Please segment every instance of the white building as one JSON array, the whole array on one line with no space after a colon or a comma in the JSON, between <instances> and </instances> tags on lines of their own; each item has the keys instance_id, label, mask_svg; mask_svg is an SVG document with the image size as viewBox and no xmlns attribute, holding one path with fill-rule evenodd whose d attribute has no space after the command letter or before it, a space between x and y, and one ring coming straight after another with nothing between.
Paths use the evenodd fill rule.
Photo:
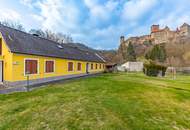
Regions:
<instances>
[{"instance_id":1,"label":"white building","mask_svg":"<svg viewBox=\"0 0 190 130\"><path fill-rule=\"evenodd\" d=\"M125 70L130 71L134 71L139 72L143 71L143 62L127 62L122 65L120 66L123 67Z\"/></svg>"}]
</instances>

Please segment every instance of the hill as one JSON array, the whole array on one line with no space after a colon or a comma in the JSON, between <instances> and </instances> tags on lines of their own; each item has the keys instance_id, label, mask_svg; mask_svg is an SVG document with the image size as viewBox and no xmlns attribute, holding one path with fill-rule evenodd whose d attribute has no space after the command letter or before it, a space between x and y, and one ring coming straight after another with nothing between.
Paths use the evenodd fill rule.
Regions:
<instances>
[{"instance_id":1,"label":"hill","mask_svg":"<svg viewBox=\"0 0 190 130\"><path fill-rule=\"evenodd\" d=\"M120 45L118 51L118 55L121 55L122 62L126 61L125 57L127 53L127 49L130 42L133 46L137 57L137 60L142 60L142 61L146 59L146 55L151 51L157 46L163 46L165 53L166 58L160 63L168 66L174 66L179 67L186 66L190 66L190 25L189 25L185 23L180 28L179 30L178 27L175 31L169 29L171 28L165 27L164 29L160 29L158 25L152 25L150 35L141 36L137 37L131 37L127 39L126 39L122 36L120 39ZM159 60L155 59L154 58L155 62L160 62Z\"/></svg>"}]
</instances>

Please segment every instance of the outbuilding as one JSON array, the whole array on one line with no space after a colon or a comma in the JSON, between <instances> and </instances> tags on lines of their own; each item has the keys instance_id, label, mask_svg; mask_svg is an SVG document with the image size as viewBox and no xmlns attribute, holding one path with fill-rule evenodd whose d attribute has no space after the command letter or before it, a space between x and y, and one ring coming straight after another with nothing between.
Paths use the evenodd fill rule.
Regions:
<instances>
[{"instance_id":1,"label":"outbuilding","mask_svg":"<svg viewBox=\"0 0 190 130\"><path fill-rule=\"evenodd\" d=\"M121 67L123 67L126 71L133 72L134 71L135 72L139 72L143 71L143 62L127 62L121 65Z\"/></svg>"}]
</instances>

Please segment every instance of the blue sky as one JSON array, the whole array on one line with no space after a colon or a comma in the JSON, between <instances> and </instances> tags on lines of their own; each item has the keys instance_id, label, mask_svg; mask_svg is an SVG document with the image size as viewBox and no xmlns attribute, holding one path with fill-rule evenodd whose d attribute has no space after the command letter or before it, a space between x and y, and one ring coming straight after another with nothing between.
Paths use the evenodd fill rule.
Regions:
<instances>
[{"instance_id":1,"label":"blue sky","mask_svg":"<svg viewBox=\"0 0 190 130\"><path fill-rule=\"evenodd\" d=\"M160 24L162 28L167 25L171 28L174 29L179 26L186 22L190 24L190 0L0 0L0 20L11 20L22 23L27 30L32 28L41 29L49 29L55 32L60 32L71 35L74 39L75 42L81 42L91 47L99 49L116 49L119 45L119 38L122 34L127 37L146 34L150 33L150 26L153 24Z\"/></svg>"}]
</instances>

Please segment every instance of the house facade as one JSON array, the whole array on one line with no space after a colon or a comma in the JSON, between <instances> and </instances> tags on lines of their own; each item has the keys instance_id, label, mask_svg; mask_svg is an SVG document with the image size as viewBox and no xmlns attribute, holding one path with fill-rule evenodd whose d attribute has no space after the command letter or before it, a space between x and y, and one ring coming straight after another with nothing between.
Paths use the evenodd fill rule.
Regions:
<instances>
[{"instance_id":1,"label":"house facade","mask_svg":"<svg viewBox=\"0 0 190 130\"><path fill-rule=\"evenodd\" d=\"M59 80L66 78L76 77L90 74L103 72L105 68L105 62L103 58L98 54L94 52L85 51L78 48L72 47L67 44L61 44L23 32L7 27L0 25L0 83L10 86L27 86L27 78L29 77L30 81L29 81L31 85L42 83Z\"/></svg>"}]
</instances>

